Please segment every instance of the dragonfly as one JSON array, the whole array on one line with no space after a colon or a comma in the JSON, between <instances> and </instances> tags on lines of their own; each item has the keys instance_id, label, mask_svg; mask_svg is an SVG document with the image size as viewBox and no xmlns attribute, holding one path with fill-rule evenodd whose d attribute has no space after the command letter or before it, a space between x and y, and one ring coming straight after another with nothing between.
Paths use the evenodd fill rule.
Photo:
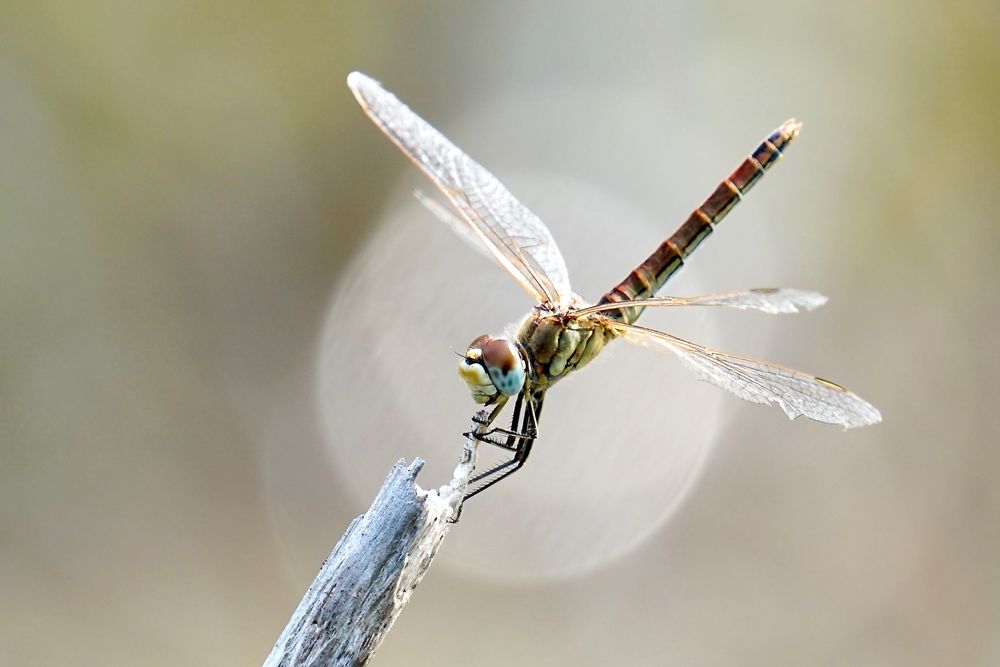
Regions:
<instances>
[{"instance_id":1,"label":"dragonfly","mask_svg":"<svg viewBox=\"0 0 1000 667\"><path fill-rule=\"evenodd\" d=\"M828 300L815 291L784 288L757 288L694 296L655 296L658 291L746 194L781 157L802 127L792 118L776 129L640 264L593 304L573 291L564 259L548 227L492 175L375 80L357 71L347 77L349 87L372 122L427 176L453 207L454 212L418 191L417 197L432 213L505 270L536 302L528 315L502 335L478 335L463 354L458 369L475 402L485 408L474 437L505 450L505 460L470 478L465 501L519 470L527 460L538 433L538 424L547 390L591 361L615 338L672 353L699 378L754 403L777 404L791 420L801 416L847 429L879 423L882 416L873 405L834 382L786 367L706 347L636 323L645 308L717 306L775 314L814 310ZM493 425L510 400L513 404L509 429Z\"/></svg>"}]
</instances>

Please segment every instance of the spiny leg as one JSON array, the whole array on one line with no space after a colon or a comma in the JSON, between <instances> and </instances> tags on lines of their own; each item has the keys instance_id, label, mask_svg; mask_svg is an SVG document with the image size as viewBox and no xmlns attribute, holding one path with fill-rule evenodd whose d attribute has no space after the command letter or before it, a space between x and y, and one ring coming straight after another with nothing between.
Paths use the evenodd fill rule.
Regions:
<instances>
[{"instance_id":1,"label":"spiny leg","mask_svg":"<svg viewBox=\"0 0 1000 667\"><path fill-rule=\"evenodd\" d=\"M478 431L472 433L473 437L480 441L510 451L516 452L518 448L517 443L517 439L524 436L515 430L514 430L520 418L524 396L523 392L517 395L514 406L510 429L506 429L498 427L493 427L488 430L482 432ZM490 415L488 421L482 424L484 426L489 426L499 413L499 409L495 409ZM508 436L502 441L489 437L496 433L498 433ZM499 408L504 407L501 404Z\"/></svg>"},{"instance_id":2,"label":"spiny leg","mask_svg":"<svg viewBox=\"0 0 1000 667\"><path fill-rule=\"evenodd\" d=\"M496 427L484 432L473 432L471 435L481 442L487 443L506 450L514 452L512 459L503 462L471 478L468 483L469 487L473 487L478 483L497 475L496 479L489 481L481 487L466 494L465 500L483 490L511 472L510 468L517 464L524 441L523 435L515 430L521 418L521 411L525 393L521 392L516 398L513 411L510 430ZM500 410L495 409L485 422L480 422L485 426L491 424ZM508 436L503 442L488 436L497 432L502 432Z\"/></svg>"},{"instance_id":3,"label":"spiny leg","mask_svg":"<svg viewBox=\"0 0 1000 667\"><path fill-rule=\"evenodd\" d=\"M475 477L469 482L469 486L488 480L465 495L463 502L478 494L519 470L523 465L531 451L534 439L525 439L521 441L522 445L513 458Z\"/></svg>"},{"instance_id":4,"label":"spiny leg","mask_svg":"<svg viewBox=\"0 0 1000 667\"><path fill-rule=\"evenodd\" d=\"M527 405L520 426L520 431L516 430L523 393L515 404L515 413L510 430L502 430L509 434L507 441L502 445L491 440L485 441L506 448L513 444L514 455L512 459L496 466L472 478L469 482L470 487L478 483L488 480L480 486L467 493L464 500L468 499L517 471L523 466L529 455L537 434L537 419L541 409L543 394L527 398Z\"/></svg>"}]
</instances>

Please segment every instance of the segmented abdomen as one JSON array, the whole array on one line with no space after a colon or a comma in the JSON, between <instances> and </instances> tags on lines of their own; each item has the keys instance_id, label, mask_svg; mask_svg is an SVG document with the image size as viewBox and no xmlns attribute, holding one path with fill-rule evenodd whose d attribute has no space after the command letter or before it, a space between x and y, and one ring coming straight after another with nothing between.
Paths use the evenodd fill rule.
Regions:
<instances>
[{"instance_id":1,"label":"segmented abdomen","mask_svg":"<svg viewBox=\"0 0 1000 667\"><path fill-rule=\"evenodd\" d=\"M783 150L797 135L801 125L791 118L764 140L752 154L746 158L728 178L722 181L711 195L693 211L685 222L621 282L599 300L598 304L611 303L649 297L655 294L683 264L685 260L725 216L781 156ZM606 312L605 316L633 323L643 309L631 307Z\"/></svg>"}]
</instances>

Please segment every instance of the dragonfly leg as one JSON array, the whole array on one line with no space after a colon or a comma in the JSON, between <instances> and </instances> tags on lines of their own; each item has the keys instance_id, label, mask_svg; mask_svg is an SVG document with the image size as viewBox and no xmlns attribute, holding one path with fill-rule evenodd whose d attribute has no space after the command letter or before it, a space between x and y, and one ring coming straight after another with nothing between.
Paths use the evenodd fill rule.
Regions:
<instances>
[{"instance_id":1,"label":"dragonfly leg","mask_svg":"<svg viewBox=\"0 0 1000 667\"><path fill-rule=\"evenodd\" d=\"M506 450L516 452L518 448L517 440L524 435L514 430L521 418L521 412L524 398L523 393L518 395L515 401L510 429L505 429L498 427L491 428L486 431L477 431L470 434L481 442L487 443ZM482 425L489 425L494 420L500 409L495 409L491 414L487 423ZM497 433L508 436L504 439L499 439L490 437Z\"/></svg>"},{"instance_id":2,"label":"dragonfly leg","mask_svg":"<svg viewBox=\"0 0 1000 667\"><path fill-rule=\"evenodd\" d=\"M502 445L489 441L505 448L512 444L513 458L473 477L469 482L469 486L473 489L465 495L463 502L474 496L520 469L524 464L529 456L537 434L537 418L540 413L542 401L542 396L528 397L526 408L522 417L520 410L523 395L519 395L518 400L515 404L515 415L511 425L511 429L502 429L503 432L509 433L507 442Z\"/></svg>"},{"instance_id":3,"label":"dragonfly leg","mask_svg":"<svg viewBox=\"0 0 1000 667\"><path fill-rule=\"evenodd\" d=\"M520 438L537 438L537 420L540 415L544 394L536 394L527 401L528 409L535 411L529 418L528 415L518 431L517 426L520 416L520 411L522 407L522 394L516 400L510 428L494 427L477 433L467 432L462 435L475 437L479 440L509 450L515 450L515 439ZM494 420L497 410L485 421L477 420L479 424L487 426ZM501 434L509 437L503 442L490 437L495 434Z\"/></svg>"}]
</instances>

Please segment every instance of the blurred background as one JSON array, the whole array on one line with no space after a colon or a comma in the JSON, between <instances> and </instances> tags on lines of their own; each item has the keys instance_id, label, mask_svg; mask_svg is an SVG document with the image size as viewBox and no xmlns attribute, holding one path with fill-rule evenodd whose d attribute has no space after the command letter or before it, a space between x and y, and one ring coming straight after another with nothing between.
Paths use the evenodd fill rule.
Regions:
<instances>
[{"instance_id":1,"label":"blurred background","mask_svg":"<svg viewBox=\"0 0 1000 667\"><path fill-rule=\"evenodd\" d=\"M343 81L354 68L381 80L502 180L552 227L579 292L595 299L649 253L774 126L795 114L806 126L787 156L697 253L666 291L674 294L773 285L819 289L832 301L816 313L783 318L751 313L649 313L649 323L701 342L802 368L843 383L881 408L884 424L856 431L786 419L776 408L747 404L699 382L664 354L618 345L548 397L540 442L524 471L472 502L374 660L377 665L475 664L880 665L1000 665L1000 421L998 417L1000 232L993 215L1000 168L1000 7L993 2L521 3L79 3L5 1L0 10L0 652L11 665L240 665L261 663L314 574L351 519L367 507L395 459L425 457L421 485L434 488L450 477L473 406L455 371L455 350L518 319L532 303L507 276L452 237L409 194L425 181L365 119Z\"/></svg>"}]
</instances>

